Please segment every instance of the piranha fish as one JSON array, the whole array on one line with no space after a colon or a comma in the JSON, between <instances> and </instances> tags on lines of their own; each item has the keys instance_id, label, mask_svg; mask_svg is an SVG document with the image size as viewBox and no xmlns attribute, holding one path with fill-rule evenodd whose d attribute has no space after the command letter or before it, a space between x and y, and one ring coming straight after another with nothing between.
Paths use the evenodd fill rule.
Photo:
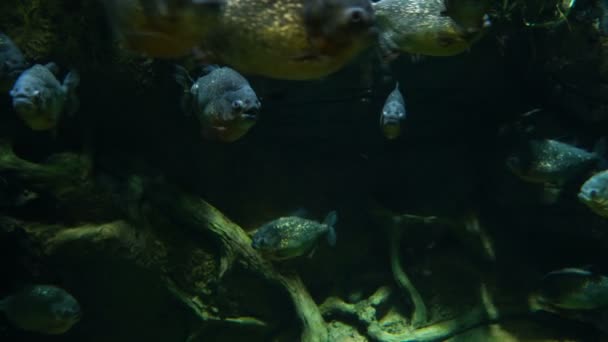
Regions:
<instances>
[{"instance_id":1,"label":"piranha fish","mask_svg":"<svg viewBox=\"0 0 608 342\"><path fill-rule=\"evenodd\" d=\"M0 301L0 311L4 313L10 322L20 329L33 332L45 334L62 334L66 332L81 319L81 310L79 304L75 298L63 289L50 285L35 285L26 287L16 294L7 297Z\"/></svg>"},{"instance_id":2,"label":"piranha fish","mask_svg":"<svg viewBox=\"0 0 608 342\"><path fill-rule=\"evenodd\" d=\"M27 63L21 51L7 35L0 33L0 91L2 92L9 91L18 77L27 67Z\"/></svg>"},{"instance_id":3,"label":"piranha fish","mask_svg":"<svg viewBox=\"0 0 608 342\"><path fill-rule=\"evenodd\" d=\"M540 304L547 307L552 308L571 310L590 310L608 306L608 277L594 273L584 269L574 268L566 268L548 273L542 279L537 296Z\"/></svg>"},{"instance_id":4,"label":"piranha fish","mask_svg":"<svg viewBox=\"0 0 608 342\"><path fill-rule=\"evenodd\" d=\"M63 113L72 114L78 109L79 103L78 99L75 93L76 88L80 82L79 75L75 70L70 71L65 78L62 85L57 79L58 69L57 64L50 63L44 66L37 64L26 70L20 75L10 92L12 99L13 106L20 117L32 130L39 131L50 130L56 128L58 121Z\"/></svg>"},{"instance_id":5,"label":"piranha fish","mask_svg":"<svg viewBox=\"0 0 608 342\"><path fill-rule=\"evenodd\" d=\"M220 16L219 23L202 41L200 49L208 58L208 62L228 65L244 74L258 75L276 79L299 80L318 79L337 71L353 60L356 56L374 43L377 34L373 9L370 0L279 0L271 1L249 0L226 0L226 4Z\"/></svg>"},{"instance_id":6,"label":"piranha fish","mask_svg":"<svg viewBox=\"0 0 608 342\"><path fill-rule=\"evenodd\" d=\"M491 7L491 1L485 0L444 0L445 10L441 14L445 16L448 16L466 32L473 34L477 33L483 29L492 25L487 14Z\"/></svg>"},{"instance_id":7,"label":"piranha fish","mask_svg":"<svg viewBox=\"0 0 608 342\"><path fill-rule=\"evenodd\" d=\"M608 169L592 175L581 187L578 196L579 200L590 208L592 211L600 216L608 218Z\"/></svg>"},{"instance_id":8,"label":"piranha fish","mask_svg":"<svg viewBox=\"0 0 608 342\"><path fill-rule=\"evenodd\" d=\"M328 213L323 223L296 216L292 216L282 217L262 225L253 236L252 247L260 252L269 259L276 260L283 260L292 258L314 252L315 247L320 237L326 234L329 245L334 246L336 242L336 235L334 227L337 221L337 215L335 211Z\"/></svg>"},{"instance_id":9,"label":"piranha fish","mask_svg":"<svg viewBox=\"0 0 608 342\"><path fill-rule=\"evenodd\" d=\"M383 131L384 136L388 139L396 139L400 134L400 129L401 123L406 117L406 113L404 100L399 88L399 83L397 82L394 90L389 95L385 102L380 119L380 125Z\"/></svg>"},{"instance_id":10,"label":"piranha fish","mask_svg":"<svg viewBox=\"0 0 608 342\"><path fill-rule=\"evenodd\" d=\"M164 58L175 58L187 55L202 41L207 33L217 22L217 18L226 0L102 0L110 24L119 40L123 42L127 49L145 54L151 57Z\"/></svg>"},{"instance_id":11,"label":"piranha fish","mask_svg":"<svg viewBox=\"0 0 608 342\"><path fill-rule=\"evenodd\" d=\"M489 23L486 15L491 3L486 0L381 0L372 4L377 18L377 25L380 31L379 44L380 52L386 60L391 60L403 53L433 56L449 56L461 53L470 48L472 44L480 38Z\"/></svg>"},{"instance_id":12,"label":"piranha fish","mask_svg":"<svg viewBox=\"0 0 608 342\"><path fill-rule=\"evenodd\" d=\"M523 147L515 150L506 160L507 167L517 176L523 180L534 183L553 184L562 184L574 177L597 166L602 159L598 153L594 152L589 152L582 149L556 140L548 139L541 140L531 140L525 143Z\"/></svg>"},{"instance_id":13,"label":"piranha fish","mask_svg":"<svg viewBox=\"0 0 608 342\"><path fill-rule=\"evenodd\" d=\"M261 105L259 99L247 80L235 70L227 67L207 67L207 74L202 76L195 81L191 78L185 68L177 66L176 81L185 89L181 100L182 110L189 115L195 115L200 124L203 138L224 142L233 142L243 137L256 122Z\"/></svg>"}]
</instances>

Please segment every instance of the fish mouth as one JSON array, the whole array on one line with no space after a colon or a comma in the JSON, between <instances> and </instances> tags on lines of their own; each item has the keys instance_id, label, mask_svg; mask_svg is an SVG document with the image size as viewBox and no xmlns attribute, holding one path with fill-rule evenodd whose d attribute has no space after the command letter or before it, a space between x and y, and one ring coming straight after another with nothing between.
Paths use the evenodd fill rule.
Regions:
<instances>
[{"instance_id":1,"label":"fish mouth","mask_svg":"<svg viewBox=\"0 0 608 342\"><path fill-rule=\"evenodd\" d=\"M249 121L257 121L258 117L257 113L253 112L248 112L250 113L242 113L240 117L244 120Z\"/></svg>"},{"instance_id":2,"label":"fish mouth","mask_svg":"<svg viewBox=\"0 0 608 342\"><path fill-rule=\"evenodd\" d=\"M28 96L25 94L21 93L13 94L15 93L11 94L13 98L13 103L20 103L18 104L25 103L33 103L34 101Z\"/></svg>"},{"instance_id":3,"label":"fish mouth","mask_svg":"<svg viewBox=\"0 0 608 342\"><path fill-rule=\"evenodd\" d=\"M259 101L255 100L257 101L253 101L252 105L247 107L243 109L239 116L241 120L248 121L253 121L253 122L257 121L259 114L260 109L259 102Z\"/></svg>"},{"instance_id":4,"label":"fish mouth","mask_svg":"<svg viewBox=\"0 0 608 342\"><path fill-rule=\"evenodd\" d=\"M13 107L19 112L28 113L36 111L37 107L37 104L30 98L25 95L18 95L13 97Z\"/></svg>"},{"instance_id":5,"label":"fish mouth","mask_svg":"<svg viewBox=\"0 0 608 342\"><path fill-rule=\"evenodd\" d=\"M382 125L385 126L400 126L400 120L392 117L384 117L383 120Z\"/></svg>"},{"instance_id":6,"label":"fish mouth","mask_svg":"<svg viewBox=\"0 0 608 342\"><path fill-rule=\"evenodd\" d=\"M583 192L579 192L577 196L579 200L585 203L591 202L591 196L588 194Z\"/></svg>"}]
</instances>

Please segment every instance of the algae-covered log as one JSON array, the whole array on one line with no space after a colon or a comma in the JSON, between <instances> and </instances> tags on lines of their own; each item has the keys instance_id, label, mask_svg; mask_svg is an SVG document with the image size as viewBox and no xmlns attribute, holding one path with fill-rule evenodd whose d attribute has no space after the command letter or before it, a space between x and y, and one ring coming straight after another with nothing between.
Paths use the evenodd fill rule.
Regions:
<instances>
[{"instance_id":1,"label":"algae-covered log","mask_svg":"<svg viewBox=\"0 0 608 342\"><path fill-rule=\"evenodd\" d=\"M66 208L71 216L91 220L101 218L116 218L116 210L109 197L95 182L92 176L92 161L88 156L71 153L64 153L53 155L43 164L32 163L17 156L13 151L10 142L5 140L0 142L0 173L18 181L32 191L47 194L57 201L59 207Z\"/></svg>"},{"instance_id":2,"label":"algae-covered log","mask_svg":"<svg viewBox=\"0 0 608 342\"><path fill-rule=\"evenodd\" d=\"M366 330L369 337L376 341L385 342L426 342L444 340L481 325L490 324L504 318L528 314L530 310L525 306L513 304L496 306L486 288L482 286L480 290L480 295L483 304L455 318L437 322L423 327L417 327L412 324L406 324L398 311L391 308L393 292L389 287L381 287L369 297L356 303L348 303L337 297L331 297L319 306L324 317L344 317L357 321L362 328ZM382 317L380 316L383 311L387 313Z\"/></svg>"},{"instance_id":3,"label":"algae-covered log","mask_svg":"<svg viewBox=\"0 0 608 342\"><path fill-rule=\"evenodd\" d=\"M327 327L316 304L307 291L298 275L282 275L266 260L261 257L251 246L251 241L245 231L225 217L222 213L208 203L198 197L187 194L164 184L148 184L142 194L142 216L149 220L154 216L160 215L171 221L174 226L210 234L219 241L223 255L220 273L221 275L232 266L233 262L237 262L246 269L256 273L269 281L279 285L289 294L302 325L302 333L301 342L322 342L327 340Z\"/></svg>"},{"instance_id":4,"label":"algae-covered log","mask_svg":"<svg viewBox=\"0 0 608 342\"><path fill-rule=\"evenodd\" d=\"M169 289L201 318L210 319L198 303L198 296L204 289L200 287L210 283L209 278L219 278L237 261L243 267L280 286L289 294L302 325L302 342L323 342L327 340L327 327L315 303L308 293L300 278L296 275L285 276L279 273L250 246L251 242L246 233L237 225L226 218L222 213L200 198L186 194L163 183L142 183L144 187L128 188L117 194L126 196L130 215L140 215L134 219L137 229L123 223L115 223L104 225L88 225L70 228L55 226L46 227L34 226L25 229L50 253L65 246L92 244L94 250L106 253L121 249L123 256L159 273ZM97 196L99 186L94 180L90 171L90 160L74 154L59 154L46 164L37 164L21 159L14 154L8 143L0 145L0 171L8 172L28 186L38 191L48 192L60 202L72 203L85 203L87 207L98 208L113 196ZM201 255L210 254L199 246L197 239L192 238L192 231L197 235L213 236L218 242L222 256L218 271L211 264L207 265L209 269L201 271ZM253 321L246 318L247 325ZM135 190L136 194L127 192Z\"/></svg>"}]
</instances>

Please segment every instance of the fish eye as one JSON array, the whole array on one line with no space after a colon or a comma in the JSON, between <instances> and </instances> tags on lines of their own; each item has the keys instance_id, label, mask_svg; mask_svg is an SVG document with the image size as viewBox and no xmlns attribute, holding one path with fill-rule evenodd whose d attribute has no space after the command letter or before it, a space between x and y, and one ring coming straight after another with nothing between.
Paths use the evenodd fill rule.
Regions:
<instances>
[{"instance_id":1,"label":"fish eye","mask_svg":"<svg viewBox=\"0 0 608 342\"><path fill-rule=\"evenodd\" d=\"M348 10L346 14L347 19L350 24L360 24L366 21L366 15L365 11L361 8L357 7L358 8L353 8Z\"/></svg>"},{"instance_id":2,"label":"fish eye","mask_svg":"<svg viewBox=\"0 0 608 342\"><path fill-rule=\"evenodd\" d=\"M242 100L236 100L232 102L232 108L236 110L241 109L242 109L244 105Z\"/></svg>"},{"instance_id":3,"label":"fish eye","mask_svg":"<svg viewBox=\"0 0 608 342\"><path fill-rule=\"evenodd\" d=\"M357 23L363 20L363 15L362 10L358 9L359 10L353 10L350 14L350 19L351 23Z\"/></svg>"},{"instance_id":4,"label":"fish eye","mask_svg":"<svg viewBox=\"0 0 608 342\"><path fill-rule=\"evenodd\" d=\"M592 198L596 198L598 195L598 191L596 190L591 190L589 193L590 197Z\"/></svg>"}]
</instances>

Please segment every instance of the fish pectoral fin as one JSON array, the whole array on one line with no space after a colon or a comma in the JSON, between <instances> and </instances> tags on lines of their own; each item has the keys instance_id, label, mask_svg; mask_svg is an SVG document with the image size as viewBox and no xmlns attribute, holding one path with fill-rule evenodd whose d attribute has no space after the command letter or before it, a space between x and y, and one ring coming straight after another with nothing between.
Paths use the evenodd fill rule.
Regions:
<instances>
[{"instance_id":1,"label":"fish pectoral fin","mask_svg":"<svg viewBox=\"0 0 608 342\"><path fill-rule=\"evenodd\" d=\"M317 246L315 245L308 254L307 257L307 258L312 259L312 256L313 258L315 251L316 253Z\"/></svg>"},{"instance_id":2,"label":"fish pectoral fin","mask_svg":"<svg viewBox=\"0 0 608 342\"><path fill-rule=\"evenodd\" d=\"M311 53L306 53L292 57L292 60L300 62L305 61L310 61L321 60L323 59L322 55L316 53L310 52Z\"/></svg>"}]
</instances>

